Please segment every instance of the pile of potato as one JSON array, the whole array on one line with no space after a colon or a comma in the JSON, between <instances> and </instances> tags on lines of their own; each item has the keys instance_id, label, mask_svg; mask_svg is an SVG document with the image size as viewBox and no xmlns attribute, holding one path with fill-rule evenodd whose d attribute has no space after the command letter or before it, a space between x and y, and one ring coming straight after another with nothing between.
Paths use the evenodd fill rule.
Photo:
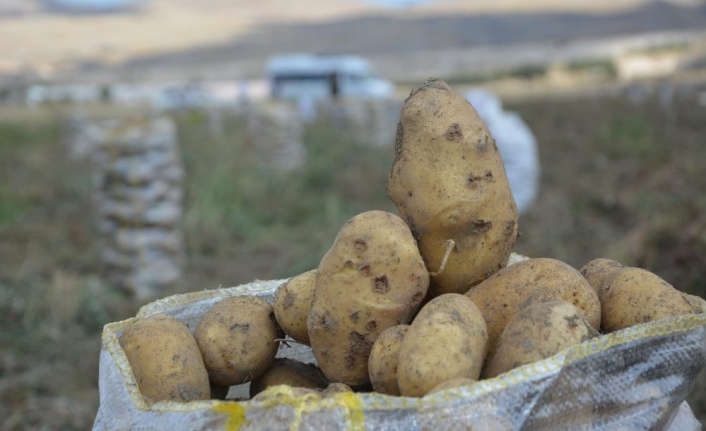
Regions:
<instances>
[{"instance_id":1,"label":"pile of potato","mask_svg":"<svg viewBox=\"0 0 706 431\"><path fill-rule=\"evenodd\" d=\"M703 312L696 299L682 293L652 273L601 258L590 261L580 271L550 257L529 259L507 266L518 232L518 216L499 153L489 132L472 107L440 80L430 80L412 92L404 104L398 126L394 162L386 186L401 216L382 211L367 211L345 222L318 268L291 278L277 289L272 304L256 296L240 296L222 300L205 313L193 333L180 321L163 314L137 320L119 338L142 394L150 401L224 398L230 386L249 382L252 399L266 398L268 386L291 385L295 394L323 396L350 391L374 391L385 394L418 397L492 377L555 354L598 335L674 315ZM275 357L288 341L310 345L317 364Z\"/></svg>"}]
</instances>

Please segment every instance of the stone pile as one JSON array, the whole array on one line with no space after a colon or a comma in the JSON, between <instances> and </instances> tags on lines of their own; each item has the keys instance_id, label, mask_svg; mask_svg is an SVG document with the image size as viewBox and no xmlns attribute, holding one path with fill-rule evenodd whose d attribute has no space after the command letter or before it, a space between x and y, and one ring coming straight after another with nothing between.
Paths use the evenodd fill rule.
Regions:
<instances>
[{"instance_id":1,"label":"stone pile","mask_svg":"<svg viewBox=\"0 0 706 431\"><path fill-rule=\"evenodd\" d=\"M399 115L402 105L400 101L389 99L342 98L324 103L320 110L345 136L349 136L354 142L364 145L384 148L393 147L396 131L396 125L399 120Z\"/></svg>"},{"instance_id":2,"label":"stone pile","mask_svg":"<svg viewBox=\"0 0 706 431\"><path fill-rule=\"evenodd\" d=\"M164 117L152 118L95 120L86 122L79 135L80 139L88 141L93 149L92 158L96 167L96 203L99 229L103 237L101 256L105 276L108 282L132 292L136 297L144 299L160 296L181 276L184 257L184 245L181 227L184 172L177 144L176 126L171 119Z\"/></svg>"},{"instance_id":3,"label":"stone pile","mask_svg":"<svg viewBox=\"0 0 706 431\"><path fill-rule=\"evenodd\" d=\"M269 101L251 105L246 115L246 124L248 140L253 149L259 164L265 167L283 171L291 171L300 167L306 162L306 151L303 141L304 126L294 105L286 102Z\"/></svg>"}]
</instances>

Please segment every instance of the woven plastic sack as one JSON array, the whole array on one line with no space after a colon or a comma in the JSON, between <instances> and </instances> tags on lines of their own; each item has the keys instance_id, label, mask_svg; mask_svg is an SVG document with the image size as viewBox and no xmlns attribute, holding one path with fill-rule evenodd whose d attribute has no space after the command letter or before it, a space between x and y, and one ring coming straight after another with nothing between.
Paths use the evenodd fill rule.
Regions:
<instances>
[{"instance_id":1,"label":"woven plastic sack","mask_svg":"<svg viewBox=\"0 0 706 431\"><path fill-rule=\"evenodd\" d=\"M527 365L495 378L481 381L471 386L448 390L422 398L395 397L368 393L347 393L324 399L314 395L295 398L286 386L277 387L274 396L264 401L197 401L186 403L164 402L148 405L142 397L117 337L135 318L106 325L103 332L99 374L100 404L93 430L401 430L494 430L661 430L688 431L702 429L684 401L706 361L706 313L695 315L684 315L632 327L585 342L550 358ZM257 295L271 301L273 292L284 280L254 282L243 286L172 296L147 305L140 310L137 317L145 317L158 313L167 313L184 322L193 330L203 314L215 303L225 298L238 295ZM281 345L278 355L309 361L314 361L308 346L291 344L292 348ZM230 388L230 397L247 395L247 384Z\"/></svg>"},{"instance_id":2,"label":"woven plastic sack","mask_svg":"<svg viewBox=\"0 0 706 431\"><path fill-rule=\"evenodd\" d=\"M476 88L466 92L466 98L476 110L480 117L485 122L495 141L504 163L507 177L514 198L520 213L525 213L535 201L539 187L540 167L536 138L524 120L515 112L504 110L501 99L493 93L485 89Z\"/></svg>"}]
</instances>

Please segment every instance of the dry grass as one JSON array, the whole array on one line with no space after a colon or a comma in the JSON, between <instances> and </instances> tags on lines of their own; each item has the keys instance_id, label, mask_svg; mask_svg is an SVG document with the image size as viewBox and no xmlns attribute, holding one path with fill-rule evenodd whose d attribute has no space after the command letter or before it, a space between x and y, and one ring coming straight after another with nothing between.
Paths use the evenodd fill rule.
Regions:
<instances>
[{"instance_id":1,"label":"dry grass","mask_svg":"<svg viewBox=\"0 0 706 431\"><path fill-rule=\"evenodd\" d=\"M100 281L96 249L96 232L92 225L89 170L85 164L69 161L60 138L61 124L51 111L48 115L15 116L0 123L0 328L0 430L41 429L89 429L97 407L97 358L102 324L132 315L138 305ZM702 171L706 109L688 101L678 101L670 113L662 111L654 99L635 106L622 99L589 98L524 102L513 105L528 121L538 137L543 168L541 190L537 205L521 219L521 235L517 250L527 255L557 257L577 267L594 257L605 256L653 270L679 288L705 296L706 227L706 179ZM222 137L211 135L203 113L193 112L177 116L188 180L185 222L189 259L186 275L175 291L197 290L292 275L315 266L330 245L338 228L347 218L366 209L393 209L383 189L393 152L357 147L323 124L309 128L306 142L313 156L303 171L286 176L263 171L250 162L249 147L237 118L228 119ZM706 382L699 383L690 401L695 410L706 420Z\"/></svg>"}]
</instances>

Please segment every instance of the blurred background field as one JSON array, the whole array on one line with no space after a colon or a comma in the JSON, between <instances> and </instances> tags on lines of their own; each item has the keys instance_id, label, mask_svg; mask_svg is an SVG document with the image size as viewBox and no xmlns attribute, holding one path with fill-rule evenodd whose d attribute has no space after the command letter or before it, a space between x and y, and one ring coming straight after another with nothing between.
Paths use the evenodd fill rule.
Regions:
<instances>
[{"instance_id":1,"label":"blurred background field","mask_svg":"<svg viewBox=\"0 0 706 431\"><path fill-rule=\"evenodd\" d=\"M103 324L131 317L144 302L111 285L103 276L93 160L74 157L72 124L77 112L108 119L153 110L115 101L121 91L161 92L163 82L193 90L227 82L229 91L246 81L252 90L260 88L265 58L281 51L352 53L366 57L394 84L396 104L431 73L446 79L459 93L478 85L500 94L507 109L519 113L537 138L541 173L538 198L521 218L517 253L560 259L578 268L598 256L651 270L681 290L706 297L706 3L693 0L657 1L628 0L583 2L449 1L390 9L378 4L337 0L298 3L270 0L249 7L240 1L152 0L129 10L98 14L60 11L43 1L5 0L0 7L0 430L89 430L98 408L98 358ZM392 144L346 129L327 115L302 125L301 143L307 155L300 167L283 171L265 165L247 116L266 101L235 105L236 92L229 92L229 103L182 99L161 112L175 121L184 177L183 229L186 256L182 277L163 295L238 285L257 279L285 278L316 267L343 223L355 214L374 208L397 212L386 195L385 184L393 156ZM706 377L703 373L688 402L702 422L706 424ZM99 97L86 103L68 100L85 90L88 84Z\"/></svg>"}]
</instances>

